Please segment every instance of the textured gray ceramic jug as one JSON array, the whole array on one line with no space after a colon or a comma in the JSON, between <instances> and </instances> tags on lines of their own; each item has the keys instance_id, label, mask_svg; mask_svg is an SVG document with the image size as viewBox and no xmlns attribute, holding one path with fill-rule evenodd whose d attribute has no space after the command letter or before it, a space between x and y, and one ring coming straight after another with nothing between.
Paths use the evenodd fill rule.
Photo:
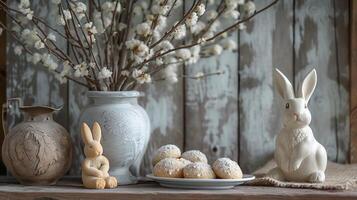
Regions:
<instances>
[{"instance_id":1,"label":"textured gray ceramic jug","mask_svg":"<svg viewBox=\"0 0 357 200\"><path fill-rule=\"evenodd\" d=\"M54 121L53 122L52 112L60 110L45 106L22 106L20 99L14 99L20 102L19 110L24 114L24 120L11 129L7 132L4 127L4 132L7 133L2 148L2 155L3 161L7 168L16 179L21 183L27 185L53 185L67 172L71 164L72 158L72 144L71 139L66 129ZM3 123L6 124L5 116L7 107L3 106Z\"/></svg>"},{"instance_id":2,"label":"textured gray ceramic jug","mask_svg":"<svg viewBox=\"0 0 357 200\"><path fill-rule=\"evenodd\" d=\"M110 165L110 169L109 174L116 177L118 180L119 185L133 184L137 182L137 177L141 161L145 153L150 137L150 123L149 118L146 112L137 102L137 98L142 96L141 92L135 91L112 92L96 91L89 91L87 95L91 103L82 111L80 119L80 123L85 122L91 125L96 121L101 125L102 131L102 136L103 154L109 159Z\"/></svg>"}]
</instances>

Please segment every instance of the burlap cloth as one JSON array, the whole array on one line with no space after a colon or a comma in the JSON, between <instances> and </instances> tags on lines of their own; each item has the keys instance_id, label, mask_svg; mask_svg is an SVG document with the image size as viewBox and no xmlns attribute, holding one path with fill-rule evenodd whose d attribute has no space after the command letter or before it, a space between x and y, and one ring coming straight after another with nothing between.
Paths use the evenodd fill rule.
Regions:
<instances>
[{"instance_id":1,"label":"burlap cloth","mask_svg":"<svg viewBox=\"0 0 357 200\"><path fill-rule=\"evenodd\" d=\"M253 173L257 178L249 183L249 185L262 186L270 186L290 188L306 188L310 189L331 190L348 190L357 188L357 164L339 164L331 162L328 162L326 172L326 179L324 183L306 183L288 182L284 182L271 178L265 176L268 171L276 166L276 163L273 161L269 161L266 165Z\"/></svg>"}]
</instances>

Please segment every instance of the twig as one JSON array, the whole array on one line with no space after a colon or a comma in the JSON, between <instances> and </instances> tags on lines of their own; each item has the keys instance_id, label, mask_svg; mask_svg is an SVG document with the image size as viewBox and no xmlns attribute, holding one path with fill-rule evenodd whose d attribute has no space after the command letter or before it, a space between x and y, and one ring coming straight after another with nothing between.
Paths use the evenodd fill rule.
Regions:
<instances>
[{"instance_id":1,"label":"twig","mask_svg":"<svg viewBox=\"0 0 357 200\"><path fill-rule=\"evenodd\" d=\"M164 35L157 41L151 45L150 44L150 48L153 48L154 47L164 40L170 35L171 35L172 32L176 30L176 28L184 22L197 7L199 4L200 6L200 4L202 0L200 0L196 3L193 3L193 4L189 11L185 14L181 20L177 23L168 31L166 31Z\"/></svg>"},{"instance_id":2,"label":"twig","mask_svg":"<svg viewBox=\"0 0 357 200\"><path fill-rule=\"evenodd\" d=\"M245 22L249 20L260 13L269 8L278 2L280 0L274 0L274 1L263 8L255 12L255 13L248 17L239 21L225 29L219 32L210 38L209 38L204 41L197 41L193 43L185 45L180 46L173 49L167 50L167 51L160 54L158 54L146 60L140 64L133 67L138 67L142 66L151 61L157 59L155 58L161 57L175 51L180 50L178 49L190 48L194 46L198 45L202 43L211 41L220 36L226 32L234 29L240 24Z\"/></svg>"}]
</instances>

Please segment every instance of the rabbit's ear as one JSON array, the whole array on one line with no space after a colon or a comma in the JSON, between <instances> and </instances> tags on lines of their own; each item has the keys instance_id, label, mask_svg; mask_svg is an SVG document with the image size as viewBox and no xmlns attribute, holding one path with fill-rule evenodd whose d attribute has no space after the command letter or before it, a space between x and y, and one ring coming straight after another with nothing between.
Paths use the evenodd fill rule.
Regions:
<instances>
[{"instance_id":1,"label":"rabbit's ear","mask_svg":"<svg viewBox=\"0 0 357 200\"><path fill-rule=\"evenodd\" d=\"M301 94L300 96L305 99L306 102L308 102L314 91L317 83L317 76L316 71L314 68L305 78L302 84L301 89Z\"/></svg>"},{"instance_id":2,"label":"rabbit's ear","mask_svg":"<svg viewBox=\"0 0 357 200\"><path fill-rule=\"evenodd\" d=\"M82 123L81 132L82 138L84 143L87 144L91 142L92 140L93 142L93 140L90 128L89 127L86 123Z\"/></svg>"},{"instance_id":3,"label":"rabbit's ear","mask_svg":"<svg viewBox=\"0 0 357 200\"><path fill-rule=\"evenodd\" d=\"M277 91L282 98L287 99L293 99L294 97L294 91L292 85L286 76L280 71L276 68L275 70L274 77L275 82L275 86L277 90Z\"/></svg>"},{"instance_id":4,"label":"rabbit's ear","mask_svg":"<svg viewBox=\"0 0 357 200\"><path fill-rule=\"evenodd\" d=\"M92 130L93 132L93 139L99 142L101 139L101 128L98 122L94 122Z\"/></svg>"}]
</instances>

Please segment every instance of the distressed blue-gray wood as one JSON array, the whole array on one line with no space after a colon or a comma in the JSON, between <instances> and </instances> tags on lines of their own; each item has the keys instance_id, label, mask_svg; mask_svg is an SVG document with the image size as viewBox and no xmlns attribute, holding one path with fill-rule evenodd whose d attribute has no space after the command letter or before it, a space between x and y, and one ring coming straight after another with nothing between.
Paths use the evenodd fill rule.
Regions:
<instances>
[{"instance_id":1,"label":"distressed blue-gray wood","mask_svg":"<svg viewBox=\"0 0 357 200\"><path fill-rule=\"evenodd\" d=\"M293 50L292 46L293 40L293 34L292 30L293 24L293 15L292 11L293 7L292 1L280 1L274 7L259 15L251 22L247 23L247 31L241 32L240 36L239 89L239 96L240 152L240 164L244 172L248 172L253 171L265 163L272 158L275 145L275 138L281 127L281 98L274 93L274 89L272 76L274 68L278 68L292 80L293 74ZM256 1L258 9L268 4L271 0Z\"/></svg>"},{"instance_id":2,"label":"distressed blue-gray wood","mask_svg":"<svg viewBox=\"0 0 357 200\"><path fill-rule=\"evenodd\" d=\"M186 66L185 73L189 76L193 76L198 73L210 74L219 71L224 72L221 75L211 76L201 79L185 79L185 101L184 105L185 111L185 149L190 150L197 149L205 153L208 158L209 162L214 162L217 158L224 157L229 157L234 160L238 161L238 111L237 107L238 97L238 60L237 53L227 51L223 51L223 53L217 57L203 58L196 64ZM234 22L228 19L226 22L222 21L221 28L226 27ZM236 42L238 42L237 32L229 37ZM213 8L206 8L208 10Z\"/></svg>"},{"instance_id":3,"label":"distressed blue-gray wood","mask_svg":"<svg viewBox=\"0 0 357 200\"><path fill-rule=\"evenodd\" d=\"M345 163L348 152L349 132L348 83L349 79L348 60L348 4L349 0L336 0L322 1L280 0L278 4L255 17L252 22L247 23L247 31L231 37L240 43L240 54L227 52L215 58L207 59L186 68L185 73L190 75L200 72L208 73L218 70L224 70L224 75L206 77L202 80L194 80L188 79L169 86L162 82L155 83L142 89L147 95L140 101L150 116L152 127L152 135L148 150L141 170L143 174L151 171L151 155L161 145L172 143L186 149L199 149L206 153L211 162L220 157L227 156L239 162L245 172L253 171L272 157L275 137L281 126L279 98L274 92L272 81L273 68L278 67L295 83L301 80L312 66L317 67L318 79L317 89L310 103L313 120L311 124L317 139L326 146L330 159ZM11 37L8 35L7 48L7 97L22 97L26 104L40 104L65 105L64 109L54 118L69 130L74 140L76 150L71 174L79 174L81 149L78 124L78 120L81 109L87 104L86 89L72 82L61 86L47 70L40 66L34 66L26 61L26 56L14 56ZM36 0L34 6L37 13L49 20L55 20L48 1ZM13 126L21 118L18 111L9 113L9 125ZM272 1L255 1L258 9Z\"/></svg>"},{"instance_id":4,"label":"distressed blue-gray wood","mask_svg":"<svg viewBox=\"0 0 357 200\"><path fill-rule=\"evenodd\" d=\"M348 0L330 0L328 1L316 0L296 1L295 38L294 52L295 54L295 82L300 82L303 78L312 68L316 68L318 78L317 87L309 103L309 107L311 111L312 115L311 127L317 140L326 148L329 160L344 162L348 159L349 117L349 92L348 82L349 78L348 53ZM299 88L299 84L295 84L295 90Z\"/></svg>"}]
</instances>

